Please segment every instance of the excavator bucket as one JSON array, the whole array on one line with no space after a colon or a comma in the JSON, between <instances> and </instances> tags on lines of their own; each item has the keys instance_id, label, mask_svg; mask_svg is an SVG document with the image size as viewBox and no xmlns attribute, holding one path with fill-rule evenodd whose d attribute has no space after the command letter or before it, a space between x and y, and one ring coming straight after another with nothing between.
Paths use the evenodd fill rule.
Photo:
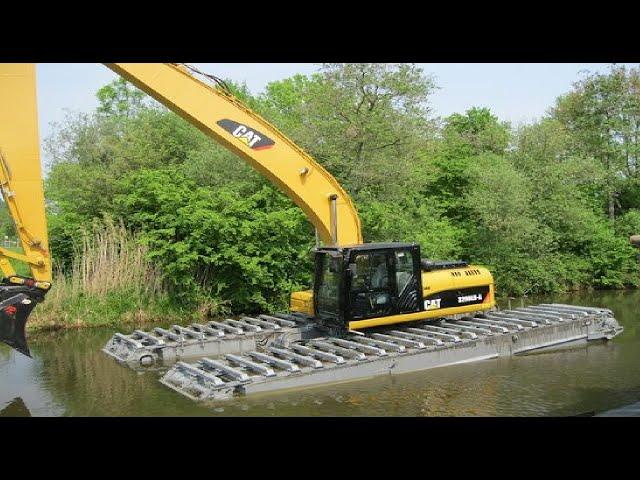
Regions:
<instances>
[{"instance_id":1,"label":"excavator bucket","mask_svg":"<svg viewBox=\"0 0 640 480\"><path fill-rule=\"evenodd\" d=\"M32 301L27 305L21 303L26 300L29 301L26 295L21 294L16 297L23 297L14 302L13 300L0 302L0 340L15 349L27 356L31 356L26 339L25 330L25 326L29 315L34 306Z\"/></svg>"},{"instance_id":2,"label":"excavator bucket","mask_svg":"<svg viewBox=\"0 0 640 480\"><path fill-rule=\"evenodd\" d=\"M1 341L25 355L31 357L30 351L26 339L25 328L28 318L36 304L44 299L44 293L34 287L24 286L14 286L0 285L0 341Z\"/></svg>"}]
</instances>

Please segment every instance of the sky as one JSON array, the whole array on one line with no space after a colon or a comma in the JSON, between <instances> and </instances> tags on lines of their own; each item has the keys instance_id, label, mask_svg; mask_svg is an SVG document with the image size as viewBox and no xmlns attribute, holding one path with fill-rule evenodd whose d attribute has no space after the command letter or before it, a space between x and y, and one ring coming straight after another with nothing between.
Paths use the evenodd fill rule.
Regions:
<instances>
[{"instance_id":1,"label":"sky","mask_svg":"<svg viewBox=\"0 0 640 480\"><path fill-rule=\"evenodd\" d=\"M580 79L585 71L607 72L610 64L548 63L432 63L418 65L428 74L432 75L439 88L431 97L431 106L435 116L446 116L456 112L462 113L473 106L487 107L502 120L508 121L515 125L533 121L543 115L554 102L556 97L570 90L572 83ZM118 76L102 64L60 64L39 64L37 71L39 117L41 139L47 138L52 133L52 123L63 121L66 111L85 112L93 110L97 105L95 94L99 88ZM245 82L253 93L260 93L269 82L289 77L297 73L309 74L319 69L317 64L299 63L295 64L279 63L201 63L195 65L199 70L239 82Z\"/></svg>"}]
</instances>

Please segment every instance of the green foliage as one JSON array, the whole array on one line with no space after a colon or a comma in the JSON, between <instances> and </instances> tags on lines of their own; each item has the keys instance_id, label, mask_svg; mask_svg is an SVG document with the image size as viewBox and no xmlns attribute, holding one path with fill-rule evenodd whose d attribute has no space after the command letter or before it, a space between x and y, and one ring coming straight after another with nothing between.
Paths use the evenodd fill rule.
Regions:
<instances>
[{"instance_id":1,"label":"green foliage","mask_svg":"<svg viewBox=\"0 0 640 480\"><path fill-rule=\"evenodd\" d=\"M124 116L129 117L135 115L138 110L142 108L145 97L144 93L133 86L123 78L119 78L99 89L96 95L100 104L97 109L97 113L109 116Z\"/></svg>"},{"instance_id":2,"label":"green foliage","mask_svg":"<svg viewBox=\"0 0 640 480\"><path fill-rule=\"evenodd\" d=\"M634 209L640 209L640 177L633 177L627 179L620 187L619 194L616 199L619 211L624 212Z\"/></svg>"},{"instance_id":3,"label":"green foliage","mask_svg":"<svg viewBox=\"0 0 640 480\"><path fill-rule=\"evenodd\" d=\"M606 172L606 181L604 185L607 211L611 221L622 207L619 201L620 194L628 180L638 180L639 175L638 164L640 149L638 138L640 131L640 69L628 69L623 66L613 66L608 74L590 74L580 81L575 83L572 91L558 98L552 113L576 139L575 145L581 153L592 158L603 166Z\"/></svg>"},{"instance_id":4,"label":"green foliage","mask_svg":"<svg viewBox=\"0 0 640 480\"><path fill-rule=\"evenodd\" d=\"M600 228L595 228L585 248L584 256L589 263L589 283L596 288L621 288L625 286L638 284L637 269L633 247L629 245L628 239L615 236L610 225L600 221Z\"/></svg>"},{"instance_id":5,"label":"green foliage","mask_svg":"<svg viewBox=\"0 0 640 480\"><path fill-rule=\"evenodd\" d=\"M444 210L446 216L466 229L472 227L463 225L471 218L468 202L464 199L471 186L472 177L471 173L475 168L478 156L488 153L503 154L510 137L510 133L506 124L502 123L486 109L472 108L463 115L455 114L445 119L442 131L442 140L427 161L431 168L425 178L421 190L427 198L435 200Z\"/></svg>"},{"instance_id":6,"label":"green foliage","mask_svg":"<svg viewBox=\"0 0 640 480\"><path fill-rule=\"evenodd\" d=\"M55 267L64 271L66 271L70 268L75 255L75 246L78 238L80 238L85 228L90 224L90 220L76 212L66 209L61 212L56 214L48 212L47 218L49 235L49 243L53 261Z\"/></svg>"},{"instance_id":7,"label":"green foliage","mask_svg":"<svg viewBox=\"0 0 640 480\"><path fill-rule=\"evenodd\" d=\"M390 241L412 241L420 244L423 257L432 259L455 258L462 254L461 241L464 232L455 226L429 203L420 202L419 199L409 197L400 204L391 204L372 199L360 203L358 208L363 228L363 236L369 241L385 242Z\"/></svg>"},{"instance_id":8,"label":"green foliage","mask_svg":"<svg viewBox=\"0 0 640 480\"><path fill-rule=\"evenodd\" d=\"M621 216L616 219L616 231L619 236L623 238L627 238L633 235L640 235L640 209L631 209Z\"/></svg>"},{"instance_id":9,"label":"green foliage","mask_svg":"<svg viewBox=\"0 0 640 480\"><path fill-rule=\"evenodd\" d=\"M227 299L234 310L251 312L282 308L288 300L288 292L309 283L311 268L308 252L312 246L313 233L302 212L285 197L267 185L247 197L227 188L214 190L199 187L174 168L161 170L143 170L132 175L123 181L123 190L127 192L113 198L117 214L124 218L130 228L141 232L141 239L149 249L149 258L163 269L173 293L185 302L199 301L204 297Z\"/></svg>"},{"instance_id":10,"label":"green foliage","mask_svg":"<svg viewBox=\"0 0 640 480\"><path fill-rule=\"evenodd\" d=\"M12 239L16 238L17 233L15 228L15 224L9 213L8 209L4 201L0 201L0 239L4 239L5 236Z\"/></svg>"},{"instance_id":11,"label":"green foliage","mask_svg":"<svg viewBox=\"0 0 640 480\"><path fill-rule=\"evenodd\" d=\"M457 147L457 156L476 155L485 152L500 154L504 153L510 138L509 125L503 122L499 122L498 118L491 113L489 109L475 107L470 109L463 115L455 113L446 119L443 134L448 143L448 148Z\"/></svg>"},{"instance_id":12,"label":"green foliage","mask_svg":"<svg viewBox=\"0 0 640 480\"><path fill-rule=\"evenodd\" d=\"M540 224L531 206L533 193L525 177L517 171L507 158L494 154L488 153L476 157L470 171L470 186L464 197L473 224L466 239L466 248L471 260L491 266L501 291L519 294L541 290L548 291L558 290L558 284L563 279L557 277L558 259L550 254L552 247L552 237L547 226Z\"/></svg>"}]
</instances>

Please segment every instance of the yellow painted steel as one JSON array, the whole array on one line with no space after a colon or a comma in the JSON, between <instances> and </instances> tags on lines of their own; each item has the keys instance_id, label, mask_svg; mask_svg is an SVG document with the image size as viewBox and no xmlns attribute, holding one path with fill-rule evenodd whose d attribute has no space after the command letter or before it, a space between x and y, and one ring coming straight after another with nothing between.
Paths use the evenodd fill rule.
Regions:
<instances>
[{"instance_id":1,"label":"yellow painted steel","mask_svg":"<svg viewBox=\"0 0 640 480\"><path fill-rule=\"evenodd\" d=\"M0 247L0 268L6 278L16 274L7 257L13 258L27 262L31 268L33 279L48 283L51 279L51 262L48 249L48 240L42 177L41 173L36 93L35 64L0 64L0 180L3 197L17 228L17 232L24 250L24 256Z\"/></svg>"},{"instance_id":2,"label":"yellow painted steel","mask_svg":"<svg viewBox=\"0 0 640 480\"><path fill-rule=\"evenodd\" d=\"M465 267L452 269L438 270L422 272L423 298L447 290L456 290L491 285L495 282L490 271L486 268L474 265L470 265Z\"/></svg>"},{"instance_id":3,"label":"yellow painted steel","mask_svg":"<svg viewBox=\"0 0 640 480\"><path fill-rule=\"evenodd\" d=\"M314 316L313 291L311 290L306 290L302 291L292 292L290 298L290 311L306 314L310 316Z\"/></svg>"},{"instance_id":4,"label":"yellow painted steel","mask_svg":"<svg viewBox=\"0 0 640 480\"><path fill-rule=\"evenodd\" d=\"M354 330L395 324L434 318L441 318L445 316L475 312L491 308L483 305L469 305L462 307L455 307L439 310L426 311L414 313L389 316L349 322L349 329Z\"/></svg>"},{"instance_id":5,"label":"yellow painted steel","mask_svg":"<svg viewBox=\"0 0 640 480\"><path fill-rule=\"evenodd\" d=\"M328 245L334 244L332 237L331 196L336 195L337 227L337 245L362 243L360 221L354 204L335 178L271 124L251 110L224 89L211 86L193 76L185 67L172 64L148 64L119 63L106 65L118 74L197 127L207 135L241 157L278 187L302 209L316 229L321 240ZM253 148L246 136L234 134L217 123L224 120L234 122L244 128L238 133L254 132L261 137L270 139L275 143L262 149Z\"/></svg>"}]
</instances>

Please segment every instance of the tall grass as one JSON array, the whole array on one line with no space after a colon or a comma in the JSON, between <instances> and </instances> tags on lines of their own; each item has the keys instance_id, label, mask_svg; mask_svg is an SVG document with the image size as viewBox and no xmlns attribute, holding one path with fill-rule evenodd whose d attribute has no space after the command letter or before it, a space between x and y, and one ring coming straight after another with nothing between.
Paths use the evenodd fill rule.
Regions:
<instances>
[{"instance_id":1,"label":"tall grass","mask_svg":"<svg viewBox=\"0 0 640 480\"><path fill-rule=\"evenodd\" d=\"M83 235L80 244L75 253L71 271L69 286L71 295L81 295L104 296L110 293L124 290L138 295L161 296L167 294L163 287L161 273L146 259L147 249L139 240L136 235L128 232L122 224L117 224L107 219L103 224L94 224L92 231Z\"/></svg>"},{"instance_id":2,"label":"tall grass","mask_svg":"<svg viewBox=\"0 0 640 480\"><path fill-rule=\"evenodd\" d=\"M60 328L91 325L106 325L124 323L143 323L178 317L181 311L172 304L159 271L147 258L147 249L139 240L138 236L126 230L124 226L105 219L84 233L75 246L75 255L71 266L66 272L56 267L52 288L43 303L37 306L29 323L30 329Z\"/></svg>"}]
</instances>

